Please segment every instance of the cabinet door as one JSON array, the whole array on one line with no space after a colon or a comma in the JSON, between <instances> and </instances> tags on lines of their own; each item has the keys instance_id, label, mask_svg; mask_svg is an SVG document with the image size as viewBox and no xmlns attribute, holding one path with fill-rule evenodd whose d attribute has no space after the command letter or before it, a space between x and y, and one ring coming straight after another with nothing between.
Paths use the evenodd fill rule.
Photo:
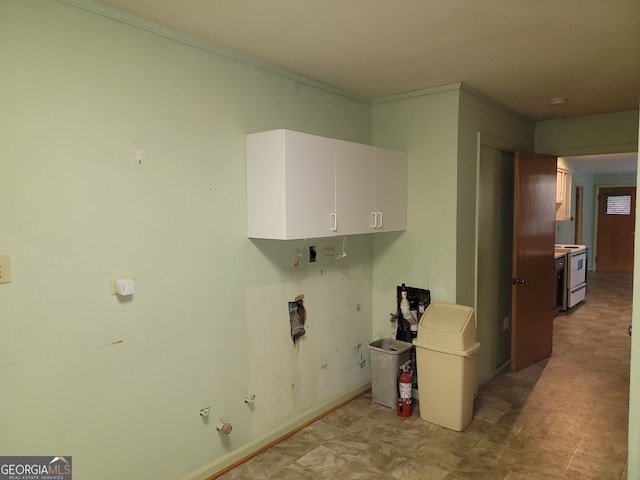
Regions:
<instances>
[{"instance_id":1,"label":"cabinet door","mask_svg":"<svg viewBox=\"0 0 640 480\"><path fill-rule=\"evenodd\" d=\"M408 157L406 152L396 151L375 147L375 156L376 210L379 214L376 230L381 231L398 231L406 229L407 219L407 191Z\"/></svg>"},{"instance_id":2,"label":"cabinet door","mask_svg":"<svg viewBox=\"0 0 640 480\"><path fill-rule=\"evenodd\" d=\"M557 171L557 178L556 199L556 203L563 203L564 199L564 191L565 175L563 171Z\"/></svg>"},{"instance_id":3,"label":"cabinet door","mask_svg":"<svg viewBox=\"0 0 640 480\"><path fill-rule=\"evenodd\" d=\"M286 131L285 144L285 185L286 239L314 238L325 237L333 235L332 227L335 210L334 180L335 172L335 161L333 143L331 139L292 131Z\"/></svg>"},{"instance_id":4,"label":"cabinet door","mask_svg":"<svg viewBox=\"0 0 640 480\"><path fill-rule=\"evenodd\" d=\"M556 206L556 221L571 220L571 204L572 182L572 173L564 170L557 170Z\"/></svg>"},{"instance_id":5,"label":"cabinet door","mask_svg":"<svg viewBox=\"0 0 640 480\"><path fill-rule=\"evenodd\" d=\"M565 173L564 192L564 218L567 220L571 220L572 181L572 173L568 172Z\"/></svg>"},{"instance_id":6,"label":"cabinet door","mask_svg":"<svg viewBox=\"0 0 640 480\"><path fill-rule=\"evenodd\" d=\"M270 131L250 134L246 138L246 188L247 210L247 233L249 238L263 238L286 239L285 224L285 216L284 159L284 131Z\"/></svg>"},{"instance_id":7,"label":"cabinet door","mask_svg":"<svg viewBox=\"0 0 640 480\"><path fill-rule=\"evenodd\" d=\"M372 233L375 220L375 182L374 153L371 146L338 140L335 142L336 162L336 193L337 235L343 235L367 233Z\"/></svg>"}]
</instances>

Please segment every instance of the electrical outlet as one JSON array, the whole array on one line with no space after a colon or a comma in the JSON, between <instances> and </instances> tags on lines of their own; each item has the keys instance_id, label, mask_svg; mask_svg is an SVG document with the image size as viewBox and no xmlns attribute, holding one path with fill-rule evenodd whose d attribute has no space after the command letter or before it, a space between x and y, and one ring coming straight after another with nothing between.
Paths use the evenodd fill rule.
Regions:
<instances>
[{"instance_id":1,"label":"electrical outlet","mask_svg":"<svg viewBox=\"0 0 640 480\"><path fill-rule=\"evenodd\" d=\"M9 254L0 254L0 283L11 283L11 271L9 259Z\"/></svg>"},{"instance_id":2,"label":"electrical outlet","mask_svg":"<svg viewBox=\"0 0 640 480\"><path fill-rule=\"evenodd\" d=\"M292 259L292 265L291 263L292 268L297 269L301 268L302 266L302 253L298 251L297 251L293 254Z\"/></svg>"},{"instance_id":3,"label":"electrical outlet","mask_svg":"<svg viewBox=\"0 0 640 480\"><path fill-rule=\"evenodd\" d=\"M311 263L316 262L316 257L317 255L315 246L310 246L309 249L309 262Z\"/></svg>"}]
</instances>

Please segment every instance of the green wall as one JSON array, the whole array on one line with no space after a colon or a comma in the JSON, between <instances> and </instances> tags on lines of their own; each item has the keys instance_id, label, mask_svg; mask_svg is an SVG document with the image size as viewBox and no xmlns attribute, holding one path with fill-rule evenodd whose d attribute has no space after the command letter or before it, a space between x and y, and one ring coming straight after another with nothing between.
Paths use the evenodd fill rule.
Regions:
<instances>
[{"instance_id":1,"label":"green wall","mask_svg":"<svg viewBox=\"0 0 640 480\"><path fill-rule=\"evenodd\" d=\"M533 145L533 125L509 112L499 105L467 86L457 84L375 101L373 112L373 135L375 145L408 150L409 154L408 229L401 235L376 235L373 240L373 314L374 338L393 335L395 326L388 321L388 313L395 311L394 296L395 286L402 283L431 290L432 301L454 303L476 306L477 260L476 256L477 204L476 186L479 155L479 133L500 141L505 149L531 149ZM497 318L485 318L477 311L478 340L485 345L478 355L478 382L485 382L496 370ZM493 254L497 264L500 252L496 250Z\"/></svg>"},{"instance_id":2,"label":"green wall","mask_svg":"<svg viewBox=\"0 0 640 480\"><path fill-rule=\"evenodd\" d=\"M637 333L639 329L640 321L640 282L635 281L633 288L633 306L632 323L635 328L636 334L631 336L631 361L630 384L629 417L629 438L628 461L628 479L640 478L640 337ZM640 271L640 255L635 253L634 262L634 272ZM640 235L636 235L634 251L640 253ZM640 225L640 210L636 208L636 225ZM640 176L640 169L637 175ZM636 185L639 179L636 178ZM640 130L640 120L638 129Z\"/></svg>"},{"instance_id":3,"label":"green wall","mask_svg":"<svg viewBox=\"0 0 640 480\"><path fill-rule=\"evenodd\" d=\"M490 146L504 151L529 150L533 148L533 124L527 120L517 116L500 105L471 88L463 86L460 94L459 157L457 235L457 281L458 303L474 305L476 309L477 335L479 341L483 346L478 354L477 363L478 382L482 384L490 378L504 360L502 353L510 348L509 330L505 332L501 327L501 321L505 314L511 315L504 307L505 298L510 298L511 286L502 280L506 270L510 275L511 259L505 264L505 243L512 245L512 226L506 233L503 219L496 231L484 235L483 244L491 243L492 247L479 252L480 221L487 216L498 216L492 205L479 202L479 192L487 186L481 183L478 174L482 151L481 146ZM502 198L498 205L505 210L504 200L513 194L513 179L509 192L505 191L504 169L514 168L505 164L500 171L501 175L494 178L494 187ZM498 299L494 298L495 293L481 288L480 284L490 284L492 281L498 288ZM494 267L479 271L481 262L486 266L490 264ZM486 308L490 302L493 308Z\"/></svg>"},{"instance_id":4,"label":"green wall","mask_svg":"<svg viewBox=\"0 0 640 480\"><path fill-rule=\"evenodd\" d=\"M373 338L395 336L395 325L389 322L389 313L396 311L396 286L402 284L431 290L432 301L456 302L456 227L457 191L456 182L459 85L426 91L423 95L386 99L375 104L373 110L374 145L409 151L409 166L407 230L401 234L380 234L373 237Z\"/></svg>"},{"instance_id":5,"label":"green wall","mask_svg":"<svg viewBox=\"0 0 640 480\"><path fill-rule=\"evenodd\" d=\"M372 339L394 334L388 313L395 311L395 286L402 283L431 289L433 300L473 304L477 280L476 237L478 131L507 149L532 146L532 126L473 90L457 85L370 103L269 69L238 62L204 45L143 24L141 28L109 18L109 11L100 7L99 14L51 0L32 2L6 0L0 3L0 58L2 66L0 150L3 184L0 190L0 251L11 255L13 283L0 285L0 422L2 455L73 455L77 477L98 480L118 477L203 479L368 386L370 375L367 345ZM347 258L323 257L294 271L291 256L309 247L342 249L342 238L290 242L247 240L245 226L244 134L274 128L286 128L409 151L408 231L346 238ZM287 302L304 293L308 315L307 334L296 347L289 337ZM487 345L496 323L478 313L480 382L494 369ZM122 301L109 293L112 279L134 276L138 287L133 299ZM546 146L554 146L557 123L536 126ZM234 426L231 435L221 436L214 428L220 417ZM200 418L200 408L211 407L209 420ZM249 393L257 395L253 407L243 403ZM620 142L633 143L625 129ZM144 152L141 164L136 159L136 149Z\"/></svg>"},{"instance_id":6,"label":"green wall","mask_svg":"<svg viewBox=\"0 0 640 480\"><path fill-rule=\"evenodd\" d=\"M536 124L535 131L535 152L561 156L572 156L630 152L638 151L638 110L625 112L543 121Z\"/></svg>"},{"instance_id":7,"label":"green wall","mask_svg":"<svg viewBox=\"0 0 640 480\"><path fill-rule=\"evenodd\" d=\"M53 1L0 1L0 61L2 68L0 149L3 187L0 191L0 252L10 254L13 282L0 285L0 450L3 455L72 455L77 478L203 478L369 385L368 344L371 340L372 271L370 235L347 238L347 258L323 257L297 271L290 267L292 254L306 250L310 242L251 241L246 238L244 141L246 133L284 127L371 144L371 104L319 89L104 16ZM304 293L308 315L306 336L295 347L290 338L287 302ZM138 289L131 300L120 301L109 293L112 279L135 276ZM214 427L220 417L234 425L232 434L222 437ZM321 253L327 245L342 249L342 238L313 241ZM199 417L200 408L211 406L208 422ZM252 408L243 403L248 393L257 395ZM144 151L141 165L136 160L136 149Z\"/></svg>"},{"instance_id":8,"label":"green wall","mask_svg":"<svg viewBox=\"0 0 640 480\"><path fill-rule=\"evenodd\" d=\"M512 113L499 104L464 84L460 96L460 121L458 139L459 156L458 161L458 213L457 217L458 239L458 303L466 303L473 301L475 293L475 283L477 212L477 194L476 189L480 142L478 134L507 151L528 150L533 149L533 123Z\"/></svg>"}]
</instances>

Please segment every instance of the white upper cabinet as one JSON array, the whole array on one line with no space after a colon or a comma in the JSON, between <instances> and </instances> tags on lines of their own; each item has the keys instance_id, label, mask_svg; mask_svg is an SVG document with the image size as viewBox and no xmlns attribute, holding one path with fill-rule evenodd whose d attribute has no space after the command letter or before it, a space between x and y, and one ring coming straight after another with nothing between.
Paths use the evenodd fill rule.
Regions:
<instances>
[{"instance_id":1,"label":"white upper cabinet","mask_svg":"<svg viewBox=\"0 0 640 480\"><path fill-rule=\"evenodd\" d=\"M335 161L331 139L285 130L279 130L248 135L246 139L247 216L248 237L253 238L288 239L323 237L331 233L332 218L330 214L334 211L335 197L334 191Z\"/></svg>"},{"instance_id":2,"label":"white upper cabinet","mask_svg":"<svg viewBox=\"0 0 640 480\"><path fill-rule=\"evenodd\" d=\"M557 172L557 177L556 200L556 204L563 203L564 199L565 183L565 178L566 172L559 170Z\"/></svg>"},{"instance_id":3,"label":"white upper cabinet","mask_svg":"<svg viewBox=\"0 0 640 480\"><path fill-rule=\"evenodd\" d=\"M571 204L572 182L572 172L562 169L558 169L557 172L556 206L556 220L558 221L571 220Z\"/></svg>"},{"instance_id":4,"label":"white upper cabinet","mask_svg":"<svg viewBox=\"0 0 640 480\"><path fill-rule=\"evenodd\" d=\"M246 135L247 196L247 229L249 238L288 239L315 238L406 229L407 153L286 130L275 130Z\"/></svg>"},{"instance_id":5,"label":"white upper cabinet","mask_svg":"<svg viewBox=\"0 0 640 480\"><path fill-rule=\"evenodd\" d=\"M375 201L376 223L375 228L379 231L392 231L405 230L407 221L407 190L408 160L406 152L403 152L375 147L375 166L376 176Z\"/></svg>"},{"instance_id":6,"label":"white upper cabinet","mask_svg":"<svg viewBox=\"0 0 640 480\"><path fill-rule=\"evenodd\" d=\"M336 168L336 174L335 179L337 227L335 234L340 235L346 235L366 233L372 232L373 218L371 214L374 209L375 199L375 184L374 153L372 147L361 144L339 140L335 140Z\"/></svg>"}]
</instances>

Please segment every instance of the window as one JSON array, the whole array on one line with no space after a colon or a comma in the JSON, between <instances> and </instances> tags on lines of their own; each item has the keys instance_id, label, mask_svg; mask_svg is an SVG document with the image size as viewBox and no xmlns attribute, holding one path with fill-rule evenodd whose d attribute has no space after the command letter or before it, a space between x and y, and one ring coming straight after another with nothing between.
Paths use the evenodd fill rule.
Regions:
<instances>
[{"instance_id":1,"label":"window","mask_svg":"<svg viewBox=\"0 0 640 480\"><path fill-rule=\"evenodd\" d=\"M607 215L631 215L631 195L613 195L607 197L606 207L605 211Z\"/></svg>"}]
</instances>

